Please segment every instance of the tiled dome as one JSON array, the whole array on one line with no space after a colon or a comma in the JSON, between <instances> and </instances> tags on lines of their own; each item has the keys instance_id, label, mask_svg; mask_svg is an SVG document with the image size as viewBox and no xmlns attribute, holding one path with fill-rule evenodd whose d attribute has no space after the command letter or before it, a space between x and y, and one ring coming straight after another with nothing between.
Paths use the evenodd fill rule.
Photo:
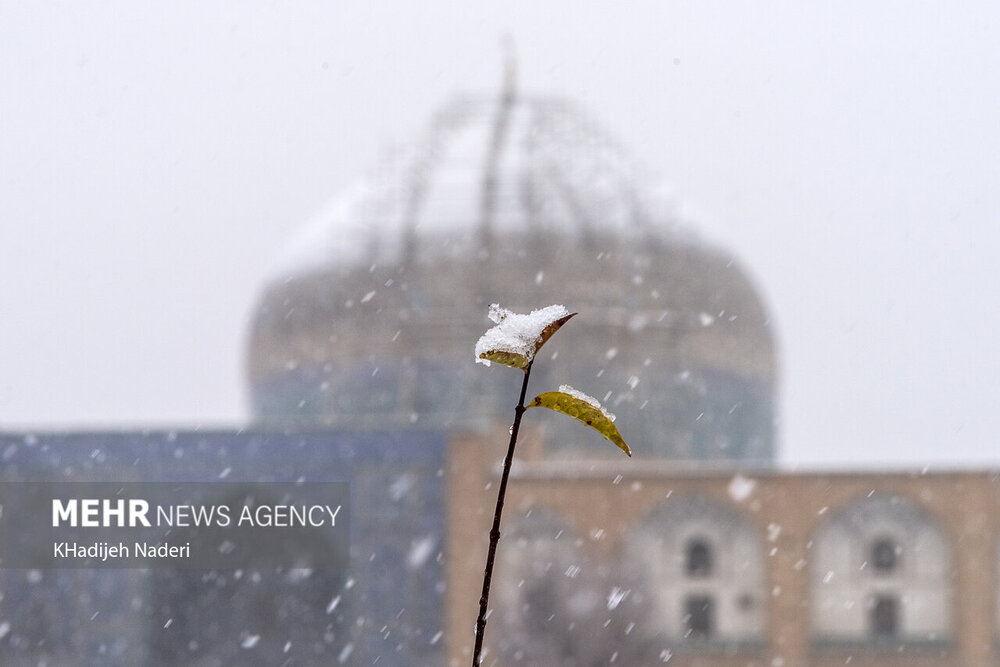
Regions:
<instances>
[{"instance_id":1,"label":"tiled dome","mask_svg":"<svg viewBox=\"0 0 1000 667\"><path fill-rule=\"evenodd\" d=\"M767 315L751 283L732 258L680 229L670 207L644 190L642 173L618 145L569 103L558 99L517 97L509 89L497 100L461 97L436 115L423 139L392 156L368 179L353 188L307 226L289 248L262 295L251 328L247 364L253 415L262 424L346 428L472 428L509 418L520 374L473 364L473 344L489 324L486 307L493 301L520 312L558 302L580 314L547 345L532 374L532 390L543 391L567 382L601 398L619 415L622 432L639 457L772 460L775 353ZM553 423L551 451L579 451L586 436Z\"/></svg>"}]
</instances>

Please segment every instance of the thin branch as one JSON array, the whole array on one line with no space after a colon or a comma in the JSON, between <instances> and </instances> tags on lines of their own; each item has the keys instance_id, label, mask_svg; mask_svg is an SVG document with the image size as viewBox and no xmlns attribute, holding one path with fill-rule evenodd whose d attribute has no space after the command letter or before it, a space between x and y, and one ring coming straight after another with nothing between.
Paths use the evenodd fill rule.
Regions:
<instances>
[{"instance_id":1,"label":"thin branch","mask_svg":"<svg viewBox=\"0 0 1000 667\"><path fill-rule=\"evenodd\" d=\"M489 595L497 547L500 537L500 524L507 484L515 449L521 419L526 409L524 404L533 360L525 367L523 381L512 427L507 454L504 462L492 527L481 596L479 614L476 625L476 638L473 659L473 667L480 666L486 621Z\"/></svg>"}]
</instances>

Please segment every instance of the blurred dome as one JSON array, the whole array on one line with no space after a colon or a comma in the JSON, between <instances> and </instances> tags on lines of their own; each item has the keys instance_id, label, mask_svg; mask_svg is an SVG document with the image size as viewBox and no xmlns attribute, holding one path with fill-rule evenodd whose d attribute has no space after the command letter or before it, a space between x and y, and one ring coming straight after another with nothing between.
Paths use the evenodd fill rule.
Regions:
<instances>
[{"instance_id":1,"label":"blurred dome","mask_svg":"<svg viewBox=\"0 0 1000 667\"><path fill-rule=\"evenodd\" d=\"M555 303L581 313L547 345L531 376L535 393L568 383L600 398L620 417L621 431L638 456L769 461L773 458L775 355L768 318L751 282L730 256L681 231L669 207L642 188L643 175L621 148L572 105L557 98L517 97L508 89L499 99L457 98L436 115L423 139L391 156L368 178L336 201L295 239L263 291L252 322L246 359L253 417L264 425L348 428L474 428L509 420L521 375L513 370L474 364L473 345L488 327L487 306L495 301L520 313ZM613 453L573 424L547 420L550 452Z\"/></svg>"}]
</instances>

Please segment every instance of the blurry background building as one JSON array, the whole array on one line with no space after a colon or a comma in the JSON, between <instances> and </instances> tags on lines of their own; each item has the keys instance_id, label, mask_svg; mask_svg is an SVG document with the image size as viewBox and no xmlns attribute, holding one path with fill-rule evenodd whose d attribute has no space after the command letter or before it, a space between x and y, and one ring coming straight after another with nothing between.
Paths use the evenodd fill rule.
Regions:
<instances>
[{"instance_id":1,"label":"blurry background building","mask_svg":"<svg viewBox=\"0 0 1000 667\"><path fill-rule=\"evenodd\" d=\"M529 455L512 472L494 587L494 611L487 627L488 665L669 665L727 667L939 666L974 667L1000 664L997 568L1000 563L1000 476L994 472L920 473L787 473L770 470L679 469L670 463L607 462L573 466ZM475 616L486 548L484 534L495 498L484 486L496 476L495 460L484 460L482 443L459 441L451 449L447 561L449 666L466 664L471 648L469 624Z\"/></svg>"},{"instance_id":2,"label":"blurry background building","mask_svg":"<svg viewBox=\"0 0 1000 667\"><path fill-rule=\"evenodd\" d=\"M565 382L597 395L618 415L638 458L769 463L774 459L776 352L768 313L737 260L679 226L676 213L649 189L641 172L622 148L566 100L517 95L511 86L497 99L462 97L443 107L422 139L393 156L368 179L343 196L301 234L260 299L249 337L247 364L253 417L258 425L283 427L480 429L510 418L510 397L516 398L518 377L472 364L472 344L487 327L487 305L497 302L520 312L557 303L580 313L533 371L533 386L554 389ZM589 439L559 430L549 439L552 456L589 448ZM601 445L586 456L617 455Z\"/></svg>"},{"instance_id":3,"label":"blurry background building","mask_svg":"<svg viewBox=\"0 0 1000 667\"><path fill-rule=\"evenodd\" d=\"M461 97L442 108L421 140L395 153L306 227L262 293L246 351L253 419L261 427L420 431L439 427L449 433L444 557L448 583L443 625L449 665L467 662L495 481L520 374L474 365L471 345L487 326L486 307L495 301L523 312L555 302L582 313L547 346L531 378L536 392L567 382L596 394L614 411L637 460L623 463L617 450L568 420L544 419L522 442L513 481L488 633L489 664L601 665L666 663L685 665L980 664L993 655L994 624L964 622L968 612L955 603L995 605L995 585L975 587L996 559L995 539L975 546L954 544L943 526L968 519L957 506L927 507L966 486L984 512L998 492L990 476L818 476L775 472L776 345L770 317L739 261L696 235L618 144L568 101L518 94L510 80L500 97ZM402 556L389 570L405 570Z\"/></svg>"},{"instance_id":4,"label":"blurry background building","mask_svg":"<svg viewBox=\"0 0 1000 667\"><path fill-rule=\"evenodd\" d=\"M0 434L1 481L134 480L242 480L349 480L352 485L352 563L348 572L49 571L0 570L0 664L94 664L467 665L492 503L520 374L473 363L473 347L493 301L520 311L560 302L580 314L549 343L531 377L538 392L568 383L597 396L614 411L636 458L625 461L618 450L572 421L531 414L512 475L487 637L487 665L647 665L788 667L845 665L1000 665L1000 475L990 473L845 475L779 472L775 467L776 345L769 314L737 259L693 235L612 138L565 100L519 95L511 80L498 98L459 97L441 110L422 139L397 152L307 226L262 291L245 348L253 426L239 432Z\"/></svg>"}]
</instances>

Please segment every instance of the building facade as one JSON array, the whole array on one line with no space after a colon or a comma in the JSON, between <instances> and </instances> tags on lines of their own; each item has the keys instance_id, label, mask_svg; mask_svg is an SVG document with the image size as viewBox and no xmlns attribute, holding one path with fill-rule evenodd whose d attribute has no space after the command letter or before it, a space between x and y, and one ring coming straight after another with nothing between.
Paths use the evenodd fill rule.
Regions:
<instances>
[{"instance_id":1,"label":"building facade","mask_svg":"<svg viewBox=\"0 0 1000 667\"><path fill-rule=\"evenodd\" d=\"M683 466L676 463L549 457L542 428L528 422L511 474L486 636L488 665L631 665L831 667L835 665L989 667L1000 662L1000 472L780 472L771 468ZM507 434L501 429L493 435L431 433L230 432L7 434L0 436L4 465L0 481L211 481L224 471L227 482L294 480L351 481L352 558L346 570L303 569L197 570L0 569L0 662L6 665L64 664L125 665L337 664L460 667L469 663L499 466Z\"/></svg>"},{"instance_id":2,"label":"building facade","mask_svg":"<svg viewBox=\"0 0 1000 667\"><path fill-rule=\"evenodd\" d=\"M757 666L822 667L837 665L891 666L946 665L965 667L1000 665L997 568L1000 561L1000 475L995 472L916 473L831 472L790 474L769 469L679 469L676 465L594 462L569 466L529 448L511 476L493 596L496 605L487 627L488 664L605 665ZM493 457L485 455L481 441L455 440L448 465L457 472L449 488L448 634L450 666L467 664L471 649L470 628L476 614L486 546L485 533L495 497L486 487L496 475L496 442Z\"/></svg>"}]
</instances>

